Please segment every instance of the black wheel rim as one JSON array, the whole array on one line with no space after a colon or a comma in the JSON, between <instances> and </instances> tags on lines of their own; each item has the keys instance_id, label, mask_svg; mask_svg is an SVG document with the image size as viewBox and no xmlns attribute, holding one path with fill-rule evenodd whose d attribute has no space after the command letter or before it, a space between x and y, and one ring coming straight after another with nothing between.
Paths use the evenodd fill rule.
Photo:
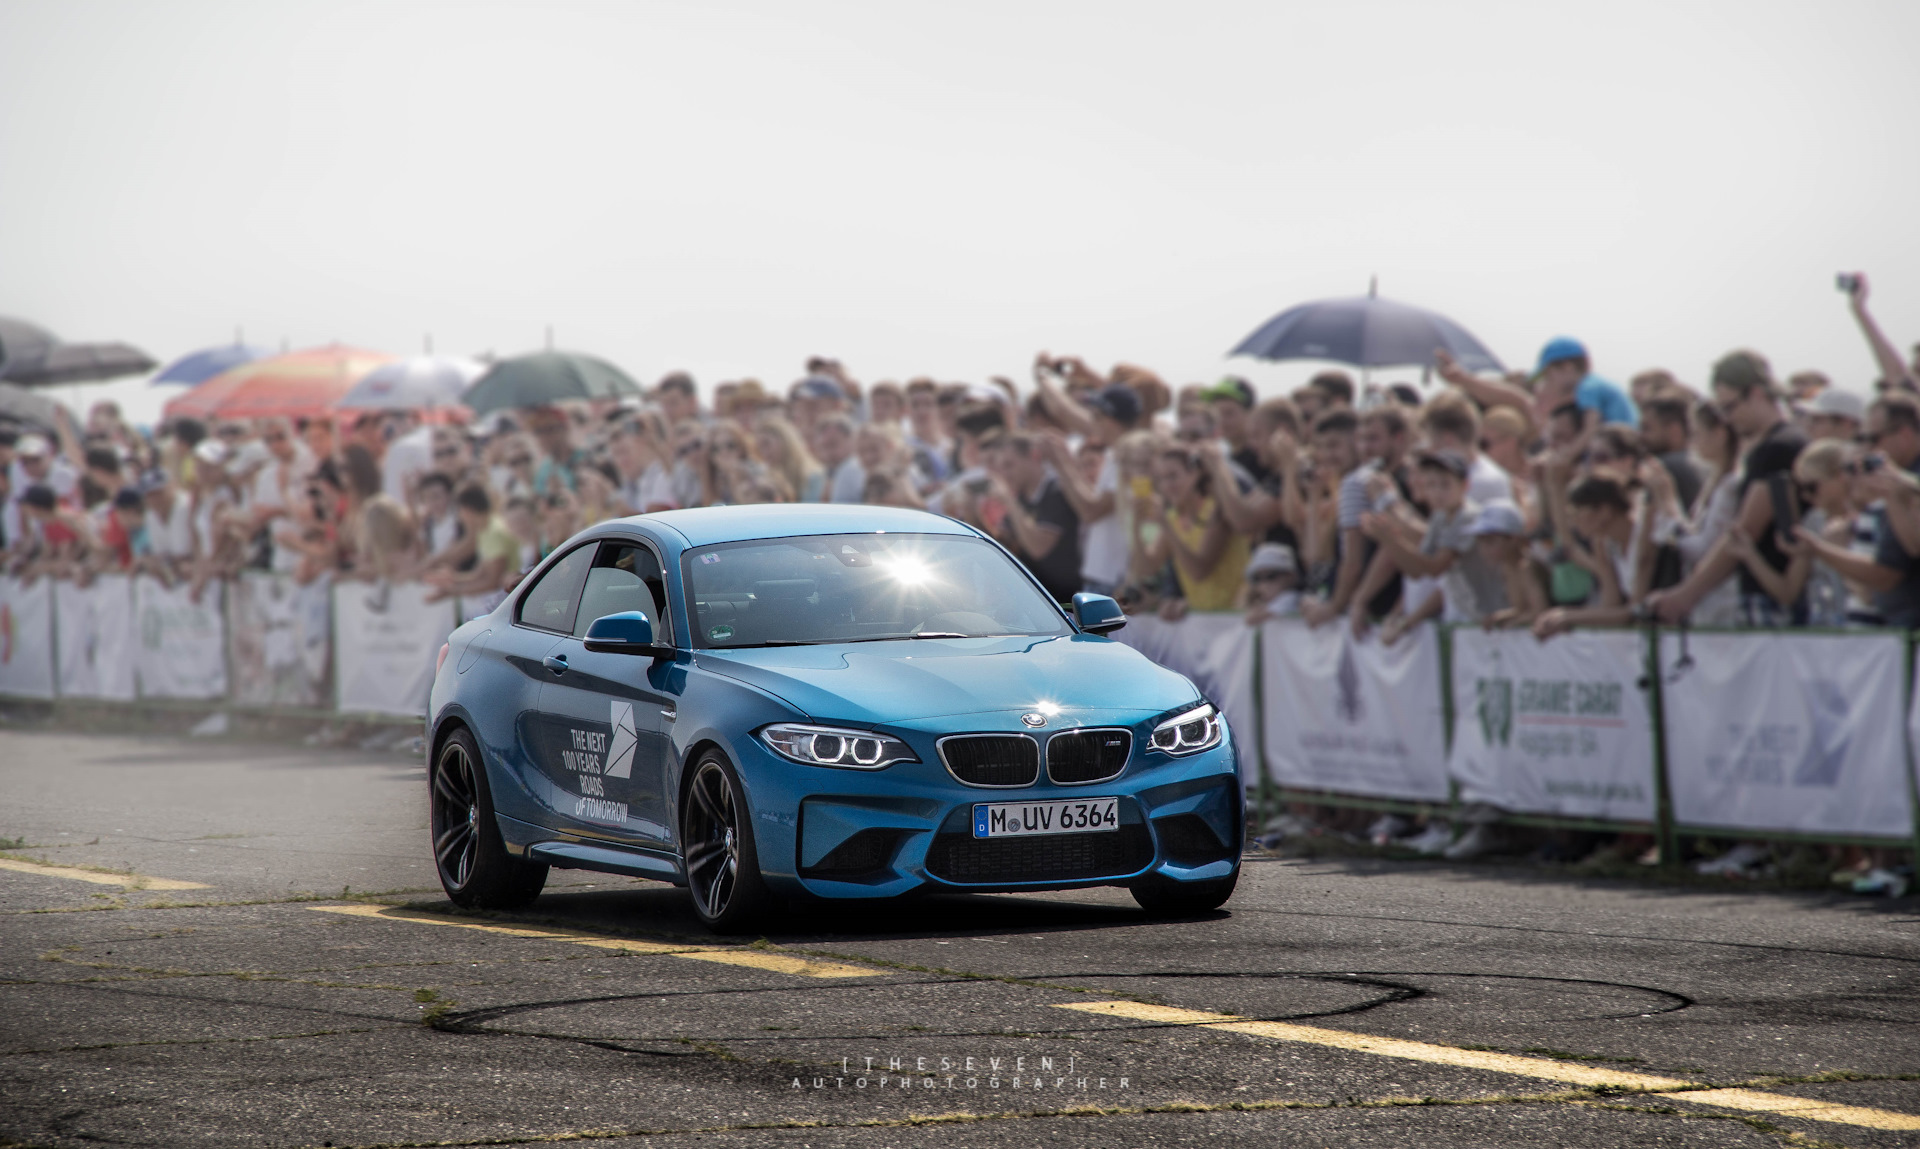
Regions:
<instances>
[{"instance_id":1,"label":"black wheel rim","mask_svg":"<svg viewBox=\"0 0 1920 1149\"><path fill-rule=\"evenodd\" d=\"M736 890L741 863L738 806L730 779L718 764L709 760L701 765L691 785L687 824L685 861L690 890L703 916L714 920L724 914Z\"/></svg>"},{"instance_id":2,"label":"black wheel rim","mask_svg":"<svg viewBox=\"0 0 1920 1149\"><path fill-rule=\"evenodd\" d=\"M480 812L473 763L464 746L457 741L447 743L433 776L431 825L437 866L444 882L454 889L464 888L472 875L477 855Z\"/></svg>"}]
</instances>

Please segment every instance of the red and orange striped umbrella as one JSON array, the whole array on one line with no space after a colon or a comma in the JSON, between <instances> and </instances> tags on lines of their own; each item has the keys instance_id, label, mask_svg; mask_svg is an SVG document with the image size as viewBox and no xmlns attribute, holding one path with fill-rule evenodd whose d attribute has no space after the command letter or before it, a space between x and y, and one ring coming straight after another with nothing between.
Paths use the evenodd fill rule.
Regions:
<instances>
[{"instance_id":1,"label":"red and orange striped umbrella","mask_svg":"<svg viewBox=\"0 0 1920 1149\"><path fill-rule=\"evenodd\" d=\"M385 353L335 345L288 353L241 364L198 384L165 405L166 418L248 419L272 416L309 417L323 415L372 369L395 358Z\"/></svg>"}]
</instances>

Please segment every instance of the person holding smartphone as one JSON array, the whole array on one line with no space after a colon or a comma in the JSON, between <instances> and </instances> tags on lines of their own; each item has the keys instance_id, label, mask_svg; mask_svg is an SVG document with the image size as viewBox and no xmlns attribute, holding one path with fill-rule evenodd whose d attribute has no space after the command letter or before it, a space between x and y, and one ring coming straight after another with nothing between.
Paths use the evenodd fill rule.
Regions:
<instances>
[{"instance_id":1,"label":"person holding smartphone","mask_svg":"<svg viewBox=\"0 0 1920 1149\"><path fill-rule=\"evenodd\" d=\"M1729 353L1715 364L1711 380L1715 406L1749 449L1745 453L1738 491L1739 510L1729 528L1737 528L1751 541L1758 558L1775 571L1785 572L1791 557L1780 547L1779 523L1790 533L1799 519L1791 485L1775 482L1774 475L1790 478L1796 461L1809 442L1805 433L1784 418L1779 400L1781 393L1765 357L1745 350ZM1654 594L1649 606L1663 622L1680 623L1711 590L1738 571L1741 617L1745 625L1761 628L1805 624L1804 602L1782 608L1731 548L1708 555L1678 587Z\"/></svg>"}]
</instances>

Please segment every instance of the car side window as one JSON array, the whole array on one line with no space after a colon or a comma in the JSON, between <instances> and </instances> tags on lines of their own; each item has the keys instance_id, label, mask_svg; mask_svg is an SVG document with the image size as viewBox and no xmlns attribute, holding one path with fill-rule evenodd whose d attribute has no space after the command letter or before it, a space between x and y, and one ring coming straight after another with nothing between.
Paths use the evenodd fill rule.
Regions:
<instances>
[{"instance_id":1,"label":"car side window","mask_svg":"<svg viewBox=\"0 0 1920 1149\"><path fill-rule=\"evenodd\" d=\"M649 547L630 543L608 542L603 544L586 576L583 593L573 628L575 637L583 637L594 620L610 614L636 610L644 612L654 625L657 643L671 644L671 626L667 618L665 581L660 564Z\"/></svg>"},{"instance_id":2,"label":"car side window","mask_svg":"<svg viewBox=\"0 0 1920 1149\"><path fill-rule=\"evenodd\" d=\"M599 545L588 543L569 552L544 572L522 599L519 610L519 621L524 625L565 634L572 631L583 585Z\"/></svg>"}]
</instances>

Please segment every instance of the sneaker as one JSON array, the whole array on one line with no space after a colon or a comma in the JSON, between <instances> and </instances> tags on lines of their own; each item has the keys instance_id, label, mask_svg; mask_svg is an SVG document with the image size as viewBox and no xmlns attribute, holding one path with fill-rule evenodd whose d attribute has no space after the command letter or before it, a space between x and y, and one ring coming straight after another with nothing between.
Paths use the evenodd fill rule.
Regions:
<instances>
[{"instance_id":1,"label":"sneaker","mask_svg":"<svg viewBox=\"0 0 1920 1149\"><path fill-rule=\"evenodd\" d=\"M1443 822L1431 822L1420 832L1412 836L1400 839L1395 845L1429 856L1438 855L1451 844L1453 836L1451 827Z\"/></svg>"},{"instance_id":2,"label":"sneaker","mask_svg":"<svg viewBox=\"0 0 1920 1149\"><path fill-rule=\"evenodd\" d=\"M1406 820L1394 814L1384 814L1370 825L1367 832L1368 838L1375 847L1384 847L1395 839L1405 834L1410 827Z\"/></svg>"},{"instance_id":3,"label":"sneaker","mask_svg":"<svg viewBox=\"0 0 1920 1149\"><path fill-rule=\"evenodd\" d=\"M1880 895L1898 899L1904 896L1908 886L1907 879L1903 876L1881 868L1875 868L1852 882L1852 891L1857 894Z\"/></svg>"},{"instance_id":4,"label":"sneaker","mask_svg":"<svg viewBox=\"0 0 1920 1149\"><path fill-rule=\"evenodd\" d=\"M1720 857L1695 864L1695 872L1704 875L1716 875L1734 877L1743 877L1769 856L1770 851L1766 846L1756 843L1739 843Z\"/></svg>"},{"instance_id":5,"label":"sneaker","mask_svg":"<svg viewBox=\"0 0 1920 1149\"><path fill-rule=\"evenodd\" d=\"M1306 836L1316 832L1321 828L1310 820L1291 813L1281 813L1272 818L1262 827L1263 831L1277 832L1283 835Z\"/></svg>"},{"instance_id":6,"label":"sneaker","mask_svg":"<svg viewBox=\"0 0 1920 1149\"><path fill-rule=\"evenodd\" d=\"M1471 826L1461 838L1443 851L1443 856L1449 860L1466 860L1476 858L1497 848L1499 840L1493 827L1485 823L1478 823Z\"/></svg>"}]
</instances>

